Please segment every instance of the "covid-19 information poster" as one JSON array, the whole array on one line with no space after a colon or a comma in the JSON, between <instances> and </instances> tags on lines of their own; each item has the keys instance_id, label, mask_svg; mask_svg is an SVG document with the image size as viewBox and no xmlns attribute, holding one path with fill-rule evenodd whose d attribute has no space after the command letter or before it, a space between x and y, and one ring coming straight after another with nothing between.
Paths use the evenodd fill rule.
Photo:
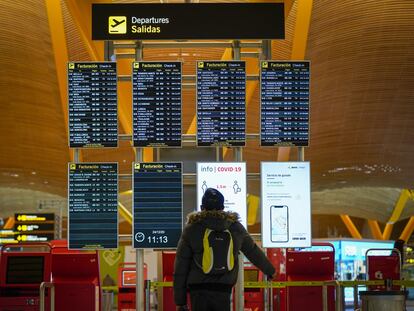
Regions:
<instances>
[{"instance_id":1,"label":"covid-19 information poster","mask_svg":"<svg viewBox=\"0 0 414 311\"><path fill-rule=\"evenodd\" d=\"M197 164L197 210L201 209L201 204L204 193L207 188L214 188L221 192L225 198L224 205L224 210L236 212L239 214L243 226L247 228L247 220L246 183L246 163L242 162L221 162L201 163L201 162Z\"/></svg>"},{"instance_id":2,"label":"covid-19 information poster","mask_svg":"<svg viewBox=\"0 0 414 311\"><path fill-rule=\"evenodd\" d=\"M309 162L261 162L261 180L262 202L261 206L262 216L262 239L263 247L280 247L284 248L289 247L307 247L311 246L311 210L310 187L310 166Z\"/></svg>"}]
</instances>

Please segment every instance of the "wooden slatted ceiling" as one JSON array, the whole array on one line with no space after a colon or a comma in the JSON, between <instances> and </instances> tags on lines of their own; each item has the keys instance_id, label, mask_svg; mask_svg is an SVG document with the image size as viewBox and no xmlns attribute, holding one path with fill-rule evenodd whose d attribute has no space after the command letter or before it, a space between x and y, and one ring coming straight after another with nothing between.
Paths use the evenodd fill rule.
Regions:
<instances>
[{"instance_id":1,"label":"wooden slatted ceiling","mask_svg":"<svg viewBox=\"0 0 414 311\"><path fill-rule=\"evenodd\" d=\"M61 106L47 20L46 10L42 1L29 0L25 1L15 1L3 0L0 5L0 66L1 70L0 79L0 144L1 148L0 157L0 186L27 188L61 194L65 193L64 187L66 179L66 164L69 158L65 129L65 125Z\"/></svg>"},{"instance_id":2,"label":"wooden slatted ceiling","mask_svg":"<svg viewBox=\"0 0 414 311\"><path fill-rule=\"evenodd\" d=\"M314 190L364 186L389 187L412 187L414 175L413 147L414 135L414 93L412 87L414 83L414 23L412 22L414 13L414 1L403 1L384 0L380 1L316 1L309 36L307 58L312 60L311 125L311 146L307 152L307 158L313 162L313 180Z\"/></svg>"},{"instance_id":3,"label":"wooden slatted ceiling","mask_svg":"<svg viewBox=\"0 0 414 311\"><path fill-rule=\"evenodd\" d=\"M67 7L65 0L60 0L65 28L66 37L69 59L71 61L89 61L91 60L87 50L81 40L81 36L80 35L77 27L74 20Z\"/></svg>"}]
</instances>

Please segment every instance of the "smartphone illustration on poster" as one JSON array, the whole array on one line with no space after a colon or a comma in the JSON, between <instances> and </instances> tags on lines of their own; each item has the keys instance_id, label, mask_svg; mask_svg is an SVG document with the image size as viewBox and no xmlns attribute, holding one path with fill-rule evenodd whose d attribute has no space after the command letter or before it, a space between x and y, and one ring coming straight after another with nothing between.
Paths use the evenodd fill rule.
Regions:
<instances>
[{"instance_id":1,"label":"smartphone illustration on poster","mask_svg":"<svg viewBox=\"0 0 414 311\"><path fill-rule=\"evenodd\" d=\"M273 205L270 207L271 213L271 242L288 242L289 238L288 236L289 230L288 225L289 227L288 220L288 206L284 205L276 206L278 205Z\"/></svg>"}]
</instances>

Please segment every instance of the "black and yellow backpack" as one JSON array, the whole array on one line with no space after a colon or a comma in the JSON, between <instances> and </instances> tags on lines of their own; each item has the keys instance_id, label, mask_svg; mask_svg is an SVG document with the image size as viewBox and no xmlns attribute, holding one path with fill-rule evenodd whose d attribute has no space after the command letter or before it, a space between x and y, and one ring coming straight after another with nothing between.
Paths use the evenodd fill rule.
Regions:
<instances>
[{"instance_id":1,"label":"black and yellow backpack","mask_svg":"<svg viewBox=\"0 0 414 311\"><path fill-rule=\"evenodd\" d=\"M201 268L205 274L223 274L230 271L234 268L234 264L233 241L232 236L229 230L225 230L221 231L213 230L207 228L204 233L203 240L203 249L202 264Z\"/></svg>"}]
</instances>

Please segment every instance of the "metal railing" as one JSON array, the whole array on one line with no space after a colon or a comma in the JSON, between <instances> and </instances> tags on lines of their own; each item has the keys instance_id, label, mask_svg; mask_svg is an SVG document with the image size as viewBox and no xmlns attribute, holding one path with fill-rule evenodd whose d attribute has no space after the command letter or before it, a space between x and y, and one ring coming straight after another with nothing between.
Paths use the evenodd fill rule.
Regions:
<instances>
[{"instance_id":1,"label":"metal railing","mask_svg":"<svg viewBox=\"0 0 414 311\"><path fill-rule=\"evenodd\" d=\"M270 290L270 297L273 297L273 290L276 289L277 291L276 295L277 297L278 306L277 310L280 310L280 289L290 287L322 287L322 303L323 309L320 311L328 311L329 306L328 295L328 287L335 287L335 311L345 311L344 290L347 287L352 287L354 290L354 310L359 309L358 287L363 286L382 286L390 280L355 281L335 281L298 281L276 282L244 282L244 288L252 288ZM146 295L146 311L149 310L150 302L150 292L156 288L171 287L173 286L173 282L154 282L146 281L145 293ZM414 280L410 281L404 280L391 280L393 285L400 286L405 288L414 287ZM265 311L273 310L273 299L270 299L270 304L265 304ZM264 295L266 297L265 292Z\"/></svg>"},{"instance_id":2,"label":"metal railing","mask_svg":"<svg viewBox=\"0 0 414 311\"><path fill-rule=\"evenodd\" d=\"M53 283L49 282L42 282L40 285L40 297L39 299L40 311L45 311L45 296L46 288L50 288L50 311L55 311L55 288Z\"/></svg>"},{"instance_id":3,"label":"metal railing","mask_svg":"<svg viewBox=\"0 0 414 311\"><path fill-rule=\"evenodd\" d=\"M160 49L169 48L233 48L233 41L178 41L142 41L142 48L148 49L149 48L156 48ZM124 42L118 41L113 44L115 49L136 49L136 43L131 41L132 42ZM263 44L262 41L248 42L243 41L239 43L241 48L263 48Z\"/></svg>"}]
</instances>

